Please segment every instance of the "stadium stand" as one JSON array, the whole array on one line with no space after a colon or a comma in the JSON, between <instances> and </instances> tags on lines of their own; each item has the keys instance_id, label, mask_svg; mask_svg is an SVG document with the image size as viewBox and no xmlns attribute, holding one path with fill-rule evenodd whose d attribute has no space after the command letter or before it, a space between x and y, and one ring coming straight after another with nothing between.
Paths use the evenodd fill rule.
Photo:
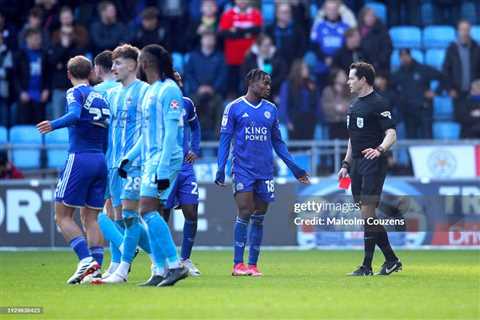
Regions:
<instances>
[{"instance_id":1,"label":"stadium stand","mask_svg":"<svg viewBox=\"0 0 480 320\"><path fill-rule=\"evenodd\" d=\"M39 168L41 163L40 157L41 153L42 137L35 126L25 125L20 125L11 127L9 140L13 147L12 156L14 165L22 169L30 169Z\"/></svg>"},{"instance_id":2,"label":"stadium stand","mask_svg":"<svg viewBox=\"0 0 480 320\"><path fill-rule=\"evenodd\" d=\"M428 26L423 29L422 38L423 47L426 49L435 49L433 48L445 49L451 42L455 40L455 29L450 26Z\"/></svg>"},{"instance_id":3,"label":"stadium stand","mask_svg":"<svg viewBox=\"0 0 480 320\"><path fill-rule=\"evenodd\" d=\"M57 130L53 131L45 135L45 146L47 150L47 168L60 168L64 165L67 158L68 130L69 129L64 128Z\"/></svg>"},{"instance_id":4,"label":"stadium stand","mask_svg":"<svg viewBox=\"0 0 480 320\"><path fill-rule=\"evenodd\" d=\"M422 37L421 35L421 31L418 27L412 26L398 26L396 27L392 27L389 32L391 38L395 49L407 48L416 49L421 49L421 41Z\"/></svg>"}]
</instances>

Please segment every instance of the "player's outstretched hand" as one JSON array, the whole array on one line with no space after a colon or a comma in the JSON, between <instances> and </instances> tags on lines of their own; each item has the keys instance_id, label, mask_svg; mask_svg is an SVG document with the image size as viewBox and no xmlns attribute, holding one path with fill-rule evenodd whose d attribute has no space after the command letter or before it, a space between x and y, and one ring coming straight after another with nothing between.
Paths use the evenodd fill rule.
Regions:
<instances>
[{"instance_id":1,"label":"player's outstretched hand","mask_svg":"<svg viewBox=\"0 0 480 320\"><path fill-rule=\"evenodd\" d=\"M220 171L217 171L215 180L215 184L216 184L223 187L224 185L225 187L225 173Z\"/></svg>"},{"instance_id":2,"label":"player's outstretched hand","mask_svg":"<svg viewBox=\"0 0 480 320\"><path fill-rule=\"evenodd\" d=\"M52 131L52 127L50 121L46 120L37 124L37 128L41 134L45 134L50 132Z\"/></svg>"},{"instance_id":3,"label":"player's outstretched hand","mask_svg":"<svg viewBox=\"0 0 480 320\"><path fill-rule=\"evenodd\" d=\"M192 151L188 151L187 155L185 157L185 161L188 163L194 163L195 160L199 158L198 157L197 154Z\"/></svg>"},{"instance_id":4,"label":"player's outstretched hand","mask_svg":"<svg viewBox=\"0 0 480 320\"><path fill-rule=\"evenodd\" d=\"M302 176L297 179L300 183L305 184L311 184L309 175L307 174L306 174Z\"/></svg>"},{"instance_id":5,"label":"player's outstretched hand","mask_svg":"<svg viewBox=\"0 0 480 320\"><path fill-rule=\"evenodd\" d=\"M170 183L168 179L156 179L156 182L158 191L163 191L167 189L170 185Z\"/></svg>"},{"instance_id":6,"label":"player's outstretched hand","mask_svg":"<svg viewBox=\"0 0 480 320\"><path fill-rule=\"evenodd\" d=\"M339 180L343 178L345 178L349 176L348 171L348 169L346 168L341 168L338 173L338 178Z\"/></svg>"},{"instance_id":7,"label":"player's outstretched hand","mask_svg":"<svg viewBox=\"0 0 480 320\"><path fill-rule=\"evenodd\" d=\"M368 148L364 150L363 149L362 153L366 159L374 159L380 156L381 154L379 150L371 148Z\"/></svg>"},{"instance_id":8,"label":"player's outstretched hand","mask_svg":"<svg viewBox=\"0 0 480 320\"><path fill-rule=\"evenodd\" d=\"M119 168L118 169L118 173L120 177L126 179L127 177L127 172L125 168L129 162L129 160L127 159L123 159L120 164Z\"/></svg>"}]
</instances>

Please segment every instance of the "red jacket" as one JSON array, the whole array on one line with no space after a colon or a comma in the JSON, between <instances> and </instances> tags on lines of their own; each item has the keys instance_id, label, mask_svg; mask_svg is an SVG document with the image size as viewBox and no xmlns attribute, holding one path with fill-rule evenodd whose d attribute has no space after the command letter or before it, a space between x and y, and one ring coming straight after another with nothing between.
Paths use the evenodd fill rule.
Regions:
<instances>
[{"instance_id":1,"label":"red jacket","mask_svg":"<svg viewBox=\"0 0 480 320\"><path fill-rule=\"evenodd\" d=\"M233 9L228 10L221 16L219 28L221 33L225 35L224 48L224 52L227 65L232 65L237 66L242 64L247 53L251 46L254 42L257 34L258 34L263 23L261 14L259 10L254 8L248 8L243 14L237 7L231 8ZM230 32L230 28L235 28L236 32Z\"/></svg>"},{"instance_id":2,"label":"red jacket","mask_svg":"<svg viewBox=\"0 0 480 320\"><path fill-rule=\"evenodd\" d=\"M7 168L1 172L0 173L0 179L22 179L25 177L24 176L21 171L20 171L12 164L10 162L7 166Z\"/></svg>"}]
</instances>

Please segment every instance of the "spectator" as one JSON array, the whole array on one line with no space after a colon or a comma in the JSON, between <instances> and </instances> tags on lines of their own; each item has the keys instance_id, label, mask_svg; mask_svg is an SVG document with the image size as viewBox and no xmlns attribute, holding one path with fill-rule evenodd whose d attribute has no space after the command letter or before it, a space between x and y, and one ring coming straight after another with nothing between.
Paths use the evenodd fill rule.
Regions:
<instances>
[{"instance_id":1,"label":"spectator","mask_svg":"<svg viewBox=\"0 0 480 320\"><path fill-rule=\"evenodd\" d=\"M186 32L184 31L188 28L189 22L189 18L187 13L188 1L184 0L156 0L157 6L160 10L160 14L162 22L166 27L168 31L174 32L177 30L181 30L181 32L176 32L175 36L171 37L171 52L181 52L183 53L187 51L186 36Z\"/></svg>"},{"instance_id":2,"label":"spectator","mask_svg":"<svg viewBox=\"0 0 480 320\"><path fill-rule=\"evenodd\" d=\"M200 44L200 39L203 33L208 30L213 31L217 30L218 26L218 20L217 15L218 9L217 4L215 0L203 0L201 6L201 16L199 20L195 20L191 21L188 33L188 39L189 49L192 50L196 49Z\"/></svg>"},{"instance_id":3,"label":"spectator","mask_svg":"<svg viewBox=\"0 0 480 320\"><path fill-rule=\"evenodd\" d=\"M37 0L36 2L42 10L44 19L43 18L43 23L42 27L49 32L52 32L59 27L59 8L57 0Z\"/></svg>"},{"instance_id":4,"label":"spectator","mask_svg":"<svg viewBox=\"0 0 480 320\"><path fill-rule=\"evenodd\" d=\"M0 33L0 125L8 127L10 126L10 90L11 74L13 67L13 59L11 50L4 44L3 39L3 35L4 34Z\"/></svg>"},{"instance_id":5,"label":"spectator","mask_svg":"<svg viewBox=\"0 0 480 320\"><path fill-rule=\"evenodd\" d=\"M314 24L312 28L310 37L315 55L313 60L309 57L307 58L310 64L314 64L314 69L319 78L319 82L323 85L323 84L328 76L330 66L332 66L333 58L339 49L343 46L344 40L344 33L349 27L348 25L341 21L339 10L340 2L336 0L328 0L324 3L325 19L323 20L317 20Z\"/></svg>"},{"instance_id":6,"label":"spectator","mask_svg":"<svg viewBox=\"0 0 480 320\"><path fill-rule=\"evenodd\" d=\"M43 26L43 12L41 8L37 7L32 7L34 8L30 9L27 22L19 33L18 38L18 44L19 48L26 48L26 36L27 30L33 30L31 29L39 30L41 34L42 39L41 40L43 48L48 48L50 41L48 32L42 28Z\"/></svg>"},{"instance_id":7,"label":"spectator","mask_svg":"<svg viewBox=\"0 0 480 320\"><path fill-rule=\"evenodd\" d=\"M457 26L458 40L450 44L447 50L443 66L443 71L448 92L451 97L455 99L462 99L468 94L472 80L480 78L480 50L478 44L470 37L470 23L465 20L460 20Z\"/></svg>"},{"instance_id":8,"label":"spectator","mask_svg":"<svg viewBox=\"0 0 480 320\"><path fill-rule=\"evenodd\" d=\"M294 140L312 140L314 135L315 127L317 122L318 106L318 96L315 82L311 79L308 66L300 58L293 62L288 78L283 83L280 90L279 109L281 122L286 124L289 132L289 137Z\"/></svg>"},{"instance_id":9,"label":"spectator","mask_svg":"<svg viewBox=\"0 0 480 320\"><path fill-rule=\"evenodd\" d=\"M3 40L3 44L7 46L10 50L16 50L17 48L18 42L16 36L16 31L12 23L7 23L6 19L7 19L3 12L0 11L0 33L2 34Z\"/></svg>"},{"instance_id":10,"label":"spectator","mask_svg":"<svg viewBox=\"0 0 480 320\"><path fill-rule=\"evenodd\" d=\"M242 66L242 78L244 78L251 69L258 68L270 74L272 82L271 85L271 96L275 98L279 92L281 83L285 80L288 72L287 66L282 58L276 53L276 49L273 45L272 40L268 35L260 34L257 38L255 43L246 57L243 65ZM243 88L246 88L245 83Z\"/></svg>"},{"instance_id":11,"label":"spectator","mask_svg":"<svg viewBox=\"0 0 480 320\"><path fill-rule=\"evenodd\" d=\"M279 3L276 8L276 23L266 28L266 32L273 40L279 57L287 64L288 70L295 59L302 58L306 50L306 40L302 28L296 24L292 17L292 10L289 3Z\"/></svg>"},{"instance_id":12,"label":"spectator","mask_svg":"<svg viewBox=\"0 0 480 320\"><path fill-rule=\"evenodd\" d=\"M467 98L460 102L458 106L455 110L456 119L461 125L461 137L469 139L480 139L480 78L472 82L470 94Z\"/></svg>"},{"instance_id":13,"label":"spectator","mask_svg":"<svg viewBox=\"0 0 480 320\"><path fill-rule=\"evenodd\" d=\"M23 173L16 168L9 160L8 158L8 154L6 150L1 150L0 153L0 178L1 180L10 179L23 179L24 177Z\"/></svg>"},{"instance_id":14,"label":"spectator","mask_svg":"<svg viewBox=\"0 0 480 320\"><path fill-rule=\"evenodd\" d=\"M342 0L337 0L338 6L338 11L342 22L353 28L357 26L357 22L354 14L350 8L344 4ZM318 22L316 21L321 22L327 19L327 15L328 15L327 11L324 7L319 10L315 18L315 23Z\"/></svg>"},{"instance_id":15,"label":"spectator","mask_svg":"<svg viewBox=\"0 0 480 320\"><path fill-rule=\"evenodd\" d=\"M375 88L378 93L384 97L382 98L387 99L388 105L392 107L394 115L394 119L398 122L401 120L401 116L398 112L395 97L395 93L392 89L389 82L389 78L387 74L380 72L376 74L374 85Z\"/></svg>"},{"instance_id":16,"label":"spectator","mask_svg":"<svg viewBox=\"0 0 480 320\"><path fill-rule=\"evenodd\" d=\"M215 50L216 44L216 37L213 31L205 30L201 38L201 48L190 53L190 57L185 66L185 88L188 95L191 96L201 111L199 115L202 131L202 136L207 140L216 140L222 113L222 94L224 94L226 89L226 83L227 71L222 53Z\"/></svg>"},{"instance_id":17,"label":"spectator","mask_svg":"<svg viewBox=\"0 0 480 320\"><path fill-rule=\"evenodd\" d=\"M361 42L360 34L357 28L349 28L345 33L345 43L343 47L339 51L334 58L333 63L333 67L341 69L345 71L349 69L349 67L352 63L357 61L364 60L364 55L360 46L360 40Z\"/></svg>"},{"instance_id":18,"label":"spectator","mask_svg":"<svg viewBox=\"0 0 480 320\"><path fill-rule=\"evenodd\" d=\"M163 46L168 50L172 49L169 39L168 34L166 27L160 24L159 18L159 14L158 10L154 7L148 7L142 12L142 16L141 25L138 29L133 40L133 44L139 48L143 48L145 46L149 44L159 44Z\"/></svg>"},{"instance_id":19,"label":"spectator","mask_svg":"<svg viewBox=\"0 0 480 320\"><path fill-rule=\"evenodd\" d=\"M232 8L224 12L220 19L219 32L220 36L224 39L224 50L226 62L228 69L228 93L234 96L238 96L240 87L240 68L244 61L244 57L254 42L263 24L262 16L259 10L252 7L248 0L235 0L236 5Z\"/></svg>"},{"instance_id":20,"label":"spectator","mask_svg":"<svg viewBox=\"0 0 480 320\"><path fill-rule=\"evenodd\" d=\"M123 23L117 21L117 15L116 8L112 2L106 1L102 1L98 6L98 11L100 16L100 20L93 23L91 27L90 34L94 48L94 52L97 53L104 50L108 50L114 48L121 43L129 40L128 30Z\"/></svg>"},{"instance_id":21,"label":"spectator","mask_svg":"<svg viewBox=\"0 0 480 320\"><path fill-rule=\"evenodd\" d=\"M372 8L364 7L359 14L359 29L361 37L361 48L364 58L367 62L372 64L377 72L390 73L390 57L393 50L392 43L387 29L381 21L381 20L377 18Z\"/></svg>"},{"instance_id":22,"label":"spectator","mask_svg":"<svg viewBox=\"0 0 480 320\"><path fill-rule=\"evenodd\" d=\"M411 54L409 49L400 49L400 58L401 64L399 70L392 75L392 87L395 91L400 111L405 122L406 133L408 139L432 139L432 100L435 94L430 88L430 81L435 80L441 80L442 76L440 72L429 66L421 64L412 58Z\"/></svg>"},{"instance_id":23,"label":"spectator","mask_svg":"<svg viewBox=\"0 0 480 320\"><path fill-rule=\"evenodd\" d=\"M397 0L389 2L387 6L389 25L393 26L400 25L413 25L420 26L420 15L421 11L420 9L421 5L420 0Z\"/></svg>"},{"instance_id":24,"label":"spectator","mask_svg":"<svg viewBox=\"0 0 480 320\"><path fill-rule=\"evenodd\" d=\"M348 134L345 121L347 113L351 100L350 92L347 83L347 77L346 72L342 69L337 69L332 72L331 79L331 83L322 91L321 102L324 116L328 126L329 136L330 139L348 139Z\"/></svg>"},{"instance_id":25,"label":"spectator","mask_svg":"<svg viewBox=\"0 0 480 320\"><path fill-rule=\"evenodd\" d=\"M67 64L69 59L73 56L86 53L86 47L88 43L88 34L86 30L83 26L73 24L73 15L70 7L63 7L60 12L60 20L61 24L60 28L53 33L52 38L52 46L47 53L49 69L51 76L52 97L51 102L47 107L47 118L52 119L56 119L63 115L65 108L65 95L66 91L70 85L70 81L67 78Z\"/></svg>"},{"instance_id":26,"label":"spectator","mask_svg":"<svg viewBox=\"0 0 480 320\"><path fill-rule=\"evenodd\" d=\"M19 51L15 59L15 74L16 86L19 97L18 115L17 113L18 124L35 124L45 119L45 105L48 100L50 94L49 87L50 82L48 78L49 74L48 70L46 53L42 48L42 34L40 30L36 29L28 29L26 32L26 48Z\"/></svg>"}]
</instances>

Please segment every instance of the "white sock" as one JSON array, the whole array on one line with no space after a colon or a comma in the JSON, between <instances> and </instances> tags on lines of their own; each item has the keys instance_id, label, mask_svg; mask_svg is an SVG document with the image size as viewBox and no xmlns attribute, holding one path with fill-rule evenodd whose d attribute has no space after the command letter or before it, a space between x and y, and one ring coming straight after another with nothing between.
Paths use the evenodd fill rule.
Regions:
<instances>
[{"instance_id":1,"label":"white sock","mask_svg":"<svg viewBox=\"0 0 480 320\"><path fill-rule=\"evenodd\" d=\"M107 272L111 274L118 268L120 264L116 262L111 262L109 268L108 267Z\"/></svg>"},{"instance_id":2,"label":"white sock","mask_svg":"<svg viewBox=\"0 0 480 320\"><path fill-rule=\"evenodd\" d=\"M119 275L123 277L123 278L127 278L128 274L128 270L129 270L131 264L127 262L123 261L122 260L120 264L118 267L115 272Z\"/></svg>"}]
</instances>

